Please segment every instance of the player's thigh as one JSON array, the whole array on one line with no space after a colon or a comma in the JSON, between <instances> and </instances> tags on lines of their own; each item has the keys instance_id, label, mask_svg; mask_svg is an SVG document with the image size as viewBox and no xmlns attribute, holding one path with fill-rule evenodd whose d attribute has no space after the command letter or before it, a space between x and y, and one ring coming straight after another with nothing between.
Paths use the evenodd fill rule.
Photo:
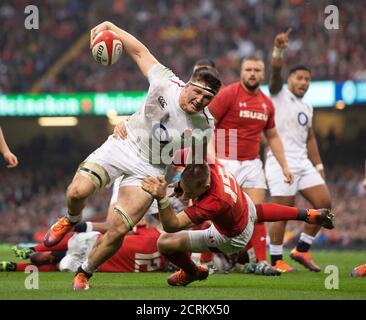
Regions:
<instances>
[{"instance_id":1,"label":"player's thigh","mask_svg":"<svg viewBox=\"0 0 366 320\"><path fill-rule=\"evenodd\" d=\"M300 191L300 192L304 197L307 200L311 203L314 208L331 208L331 198L329 190L326 184L322 184L301 190Z\"/></svg>"},{"instance_id":2,"label":"player's thigh","mask_svg":"<svg viewBox=\"0 0 366 320\"><path fill-rule=\"evenodd\" d=\"M121 186L119 190L118 199L115 207L117 206L123 210L128 216L132 221L134 225L143 217L149 208L152 203L153 199L150 194L144 191L141 187L136 185L137 186Z\"/></svg>"},{"instance_id":3,"label":"player's thigh","mask_svg":"<svg viewBox=\"0 0 366 320\"><path fill-rule=\"evenodd\" d=\"M178 231L180 232L170 233L165 233L161 234L158 240L157 244L160 252L164 253L181 252L191 251L191 248L189 238L188 231Z\"/></svg>"},{"instance_id":4,"label":"player's thigh","mask_svg":"<svg viewBox=\"0 0 366 320\"><path fill-rule=\"evenodd\" d=\"M273 156L267 159L265 166L265 173L268 186L272 200L276 197L286 197L295 196L298 190L298 185L300 177L298 168L296 166L290 167L290 169L294 175L294 181L291 185L285 181L286 179L284 175L280 166L277 161Z\"/></svg>"},{"instance_id":5,"label":"player's thigh","mask_svg":"<svg viewBox=\"0 0 366 320\"><path fill-rule=\"evenodd\" d=\"M243 188L242 190L248 195L253 202L255 204L259 204L263 202L265 197L266 191L265 189L253 188Z\"/></svg>"},{"instance_id":6,"label":"player's thigh","mask_svg":"<svg viewBox=\"0 0 366 320\"><path fill-rule=\"evenodd\" d=\"M88 196L92 194L96 191L96 188L94 184L91 180L77 172L74 176L72 181L70 184L67 189L67 195L70 197L74 197L83 198Z\"/></svg>"}]
</instances>

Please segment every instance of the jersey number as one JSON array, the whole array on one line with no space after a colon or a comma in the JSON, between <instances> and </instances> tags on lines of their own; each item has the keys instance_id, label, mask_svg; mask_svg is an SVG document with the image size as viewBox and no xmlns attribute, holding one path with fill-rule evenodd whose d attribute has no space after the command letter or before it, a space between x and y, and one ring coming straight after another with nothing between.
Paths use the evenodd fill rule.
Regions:
<instances>
[{"instance_id":1,"label":"jersey number","mask_svg":"<svg viewBox=\"0 0 366 320\"><path fill-rule=\"evenodd\" d=\"M234 178L230 172L226 171L227 170L223 167L219 165L218 166L218 170L223 182L224 186L224 192L230 195L234 202L235 204L237 201L237 185ZM232 185L234 186L234 190L232 189Z\"/></svg>"},{"instance_id":2,"label":"jersey number","mask_svg":"<svg viewBox=\"0 0 366 320\"><path fill-rule=\"evenodd\" d=\"M155 271L160 269L161 265L161 256L160 252L155 252L152 254L147 254L135 253L135 272L140 272L142 266L146 266L146 271Z\"/></svg>"}]
</instances>

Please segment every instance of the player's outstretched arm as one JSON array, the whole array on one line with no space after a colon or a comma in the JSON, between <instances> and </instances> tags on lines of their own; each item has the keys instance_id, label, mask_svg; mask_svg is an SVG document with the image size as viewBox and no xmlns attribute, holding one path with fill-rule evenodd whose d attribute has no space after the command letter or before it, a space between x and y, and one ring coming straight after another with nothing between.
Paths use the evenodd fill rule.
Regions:
<instances>
[{"instance_id":1,"label":"player's outstretched arm","mask_svg":"<svg viewBox=\"0 0 366 320\"><path fill-rule=\"evenodd\" d=\"M95 38L101 31L108 30L114 31L120 38L125 49L128 54L136 63L146 78L148 73L148 72L154 64L160 63L156 59L150 52L147 47L132 35L108 21L106 21L93 28L90 32L90 45L92 48L92 43Z\"/></svg>"},{"instance_id":2,"label":"player's outstretched arm","mask_svg":"<svg viewBox=\"0 0 366 320\"><path fill-rule=\"evenodd\" d=\"M17 166L18 164L18 160L16 156L11 152L5 140L5 139L0 126L0 152L3 156L5 160L8 164L7 167L9 168L13 168Z\"/></svg>"},{"instance_id":3,"label":"player's outstretched arm","mask_svg":"<svg viewBox=\"0 0 366 320\"><path fill-rule=\"evenodd\" d=\"M283 64L283 56L288 44L288 38L290 31L291 33L291 28L284 33L281 33L276 36L274 42L274 46L272 54L271 67L269 83L269 90L272 95L277 94L282 88L283 84L283 80L281 75L281 71Z\"/></svg>"}]
</instances>

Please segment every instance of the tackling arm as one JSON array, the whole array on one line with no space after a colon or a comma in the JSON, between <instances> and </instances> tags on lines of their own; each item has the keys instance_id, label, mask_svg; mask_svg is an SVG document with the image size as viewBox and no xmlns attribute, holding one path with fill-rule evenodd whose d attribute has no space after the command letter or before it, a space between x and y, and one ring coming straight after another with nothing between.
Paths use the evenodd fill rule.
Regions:
<instances>
[{"instance_id":1,"label":"tackling arm","mask_svg":"<svg viewBox=\"0 0 366 320\"><path fill-rule=\"evenodd\" d=\"M93 41L99 32L106 30L110 30L115 32L120 38L123 44L124 48L128 54L135 62L138 66L146 78L148 73L148 72L154 64L160 63L156 59L150 52L147 47L132 35L110 22L106 21L98 25L91 30L90 45L91 47Z\"/></svg>"},{"instance_id":2,"label":"tackling arm","mask_svg":"<svg viewBox=\"0 0 366 320\"><path fill-rule=\"evenodd\" d=\"M175 213L170 206L166 207L168 208L162 209L159 208L159 218L164 230L165 231L171 233L186 229L193 226L194 225L186 213L183 211L177 214Z\"/></svg>"},{"instance_id":3,"label":"tackling arm","mask_svg":"<svg viewBox=\"0 0 366 320\"><path fill-rule=\"evenodd\" d=\"M142 189L147 192L158 201L159 215L159 219L165 231L170 233L179 231L187 228L193 225L192 221L184 211L177 214L172 209L170 205L169 199L167 197L167 187L168 185L164 177L153 177L149 176L149 177L144 178L142 185Z\"/></svg>"}]
</instances>

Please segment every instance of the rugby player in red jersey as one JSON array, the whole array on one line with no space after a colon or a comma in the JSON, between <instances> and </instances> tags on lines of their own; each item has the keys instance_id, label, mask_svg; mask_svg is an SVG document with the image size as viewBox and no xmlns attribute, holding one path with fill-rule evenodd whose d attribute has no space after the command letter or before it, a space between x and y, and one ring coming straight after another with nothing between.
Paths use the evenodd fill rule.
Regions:
<instances>
[{"instance_id":1,"label":"rugby player in red jersey","mask_svg":"<svg viewBox=\"0 0 366 320\"><path fill-rule=\"evenodd\" d=\"M258 88L264 79L264 62L256 57L248 57L242 60L240 80L220 90L208 107L215 120L215 138L216 156L229 171L233 174L243 191L247 193L255 204L262 203L267 189L262 161L260 159L260 143L262 131L282 170L283 180L291 184L293 180L293 176L289 169L285 158L283 146L274 122L274 108L271 100ZM255 227L252 241L257 261L266 261L266 229L264 223L258 223Z\"/></svg>"},{"instance_id":2,"label":"rugby player in red jersey","mask_svg":"<svg viewBox=\"0 0 366 320\"><path fill-rule=\"evenodd\" d=\"M196 280L205 280L208 276L208 270L204 267L195 265L190 256L190 252L204 252L209 250L215 252L222 252L228 255L240 252L246 245L252 236L255 222L290 220L301 220L313 224L319 224L327 228L333 228L333 215L328 209L301 209L271 204L262 204L254 205L249 196L242 191L234 178L219 161L215 160L212 164L188 164L182 173L179 185L184 197L193 200L193 205L177 214L171 209L167 194L167 183L163 177L154 177L150 176L145 178L142 185L143 190L149 193L158 201L159 213L159 219L166 233L161 234L158 243L158 249L167 259L181 269L168 277L168 283L173 286L185 286ZM213 222L207 230L184 230L209 219Z\"/></svg>"},{"instance_id":3,"label":"rugby player in red jersey","mask_svg":"<svg viewBox=\"0 0 366 320\"><path fill-rule=\"evenodd\" d=\"M36 265L41 272L52 271L67 271L76 272L79 266L85 261L97 238L103 236L98 232L93 231L91 232L69 233L62 239L60 243L52 247L47 247L42 243L32 248L20 249L14 246L13 250L17 256L25 259L29 258L31 262L16 262L0 261L0 271L24 271L27 266L32 265ZM140 272L161 271L166 268L165 259L157 249L157 241L160 235L159 228L148 226L143 218L135 227L134 231L126 236L124 242L115 255L102 264L98 269L99 272Z\"/></svg>"}]
</instances>

